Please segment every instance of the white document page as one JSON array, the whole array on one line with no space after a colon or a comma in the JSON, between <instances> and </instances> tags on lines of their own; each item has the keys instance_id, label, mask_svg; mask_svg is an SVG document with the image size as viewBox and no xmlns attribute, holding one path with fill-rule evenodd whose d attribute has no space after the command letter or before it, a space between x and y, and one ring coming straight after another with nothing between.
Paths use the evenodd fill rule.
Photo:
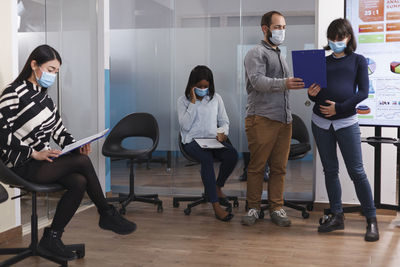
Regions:
<instances>
[{"instance_id":1,"label":"white document page","mask_svg":"<svg viewBox=\"0 0 400 267\"><path fill-rule=\"evenodd\" d=\"M213 149L224 148L224 145L221 143L216 139L194 139L199 145L201 148L208 149Z\"/></svg>"},{"instance_id":2,"label":"white document page","mask_svg":"<svg viewBox=\"0 0 400 267\"><path fill-rule=\"evenodd\" d=\"M109 130L110 129L106 129L98 133L80 140L64 147L64 148L62 151L61 155L71 151L84 145L92 142L96 140L105 136Z\"/></svg>"}]
</instances>

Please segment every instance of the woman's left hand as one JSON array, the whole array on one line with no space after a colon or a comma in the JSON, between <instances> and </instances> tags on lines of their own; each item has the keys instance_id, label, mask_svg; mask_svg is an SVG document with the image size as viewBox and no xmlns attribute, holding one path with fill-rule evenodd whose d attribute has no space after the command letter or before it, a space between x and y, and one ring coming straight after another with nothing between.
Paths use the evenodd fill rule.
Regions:
<instances>
[{"instance_id":1,"label":"woman's left hand","mask_svg":"<svg viewBox=\"0 0 400 267\"><path fill-rule=\"evenodd\" d=\"M318 84L314 83L308 88L308 93L309 95L314 97L320 92L321 88Z\"/></svg>"},{"instance_id":2,"label":"woman's left hand","mask_svg":"<svg viewBox=\"0 0 400 267\"><path fill-rule=\"evenodd\" d=\"M325 117L330 117L335 115L336 113L335 106L335 102L328 100L324 101L330 105L326 106L320 105L320 110L323 115L325 115Z\"/></svg>"},{"instance_id":3,"label":"woman's left hand","mask_svg":"<svg viewBox=\"0 0 400 267\"><path fill-rule=\"evenodd\" d=\"M90 143L85 145L84 144L81 148L80 146L80 153L84 155L89 155L91 152L91 147Z\"/></svg>"},{"instance_id":4,"label":"woman's left hand","mask_svg":"<svg viewBox=\"0 0 400 267\"><path fill-rule=\"evenodd\" d=\"M222 137L220 136L219 138L218 134L216 137L219 142L225 142L227 139L227 137L224 133Z\"/></svg>"}]
</instances>

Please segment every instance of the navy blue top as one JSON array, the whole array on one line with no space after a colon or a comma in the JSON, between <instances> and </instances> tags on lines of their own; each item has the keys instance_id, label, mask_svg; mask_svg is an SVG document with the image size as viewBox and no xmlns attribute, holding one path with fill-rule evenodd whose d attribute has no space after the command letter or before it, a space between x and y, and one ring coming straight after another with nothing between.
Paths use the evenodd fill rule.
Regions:
<instances>
[{"instance_id":1,"label":"navy blue top","mask_svg":"<svg viewBox=\"0 0 400 267\"><path fill-rule=\"evenodd\" d=\"M309 95L310 100L316 102L313 108L313 112L319 116L330 120L334 120L349 117L356 114L356 105L368 97L369 87L368 69L366 59L361 55L354 53L350 54L340 58L335 58L331 55L326 57L327 71L327 88L321 88L320 92L314 97ZM326 100L330 100L335 102L336 115L329 117L325 117L320 111L319 106L323 105L327 106Z\"/></svg>"}]
</instances>

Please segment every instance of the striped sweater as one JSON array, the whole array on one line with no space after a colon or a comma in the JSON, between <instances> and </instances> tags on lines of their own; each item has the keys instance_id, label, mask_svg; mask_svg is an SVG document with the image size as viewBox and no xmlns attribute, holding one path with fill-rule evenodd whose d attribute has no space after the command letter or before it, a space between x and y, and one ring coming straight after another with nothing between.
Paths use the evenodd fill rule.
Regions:
<instances>
[{"instance_id":1,"label":"striped sweater","mask_svg":"<svg viewBox=\"0 0 400 267\"><path fill-rule=\"evenodd\" d=\"M14 83L5 88L1 94L0 99L0 156L2 161L9 167L17 167L29 159L33 151L40 151L50 149L50 138L52 138L61 148L76 141L67 131L63 124L56 107L51 99L46 93L46 89L35 85L28 81L22 83Z\"/></svg>"}]
</instances>

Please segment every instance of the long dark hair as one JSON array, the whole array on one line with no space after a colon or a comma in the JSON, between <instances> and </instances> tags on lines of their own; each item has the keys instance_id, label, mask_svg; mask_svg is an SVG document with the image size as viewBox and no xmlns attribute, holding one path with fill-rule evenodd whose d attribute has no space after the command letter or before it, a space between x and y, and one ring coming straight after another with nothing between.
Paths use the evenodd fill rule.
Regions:
<instances>
[{"instance_id":1,"label":"long dark hair","mask_svg":"<svg viewBox=\"0 0 400 267\"><path fill-rule=\"evenodd\" d=\"M189 101L190 99L191 88L196 85L199 81L205 80L209 82L209 91L208 95L210 96L210 100L212 99L215 93L214 81L212 71L206 66L202 65L198 65L191 71L186 88L185 93L185 95Z\"/></svg>"},{"instance_id":2,"label":"long dark hair","mask_svg":"<svg viewBox=\"0 0 400 267\"><path fill-rule=\"evenodd\" d=\"M352 27L350 23L347 19L339 18L331 22L328 28L327 33L327 38L333 41L337 39L337 38L342 40L343 39L347 37L345 36L350 36L350 38L344 51L346 53L344 54L349 54L355 51L357 47L357 45ZM324 47L325 50L329 50L331 49L329 45L329 44Z\"/></svg>"},{"instance_id":3,"label":"long dark hair","mask_svg":"<svg viewBox=\"0 0 400 267\"><path fill-rule=\"evenodd\" d=\"M56 59L58 60L61 66L62 62L62 61L60 56L58 52L53 48L48 45L44 44L37 47L32 51L25 64L22 70L18 76L13 82L14 83L21 83L25 80L26 80L31 76L33 71L31 67L31 64L32 60L35 60L39 66L49 61Z\"/></svg>"}]
</instances>

